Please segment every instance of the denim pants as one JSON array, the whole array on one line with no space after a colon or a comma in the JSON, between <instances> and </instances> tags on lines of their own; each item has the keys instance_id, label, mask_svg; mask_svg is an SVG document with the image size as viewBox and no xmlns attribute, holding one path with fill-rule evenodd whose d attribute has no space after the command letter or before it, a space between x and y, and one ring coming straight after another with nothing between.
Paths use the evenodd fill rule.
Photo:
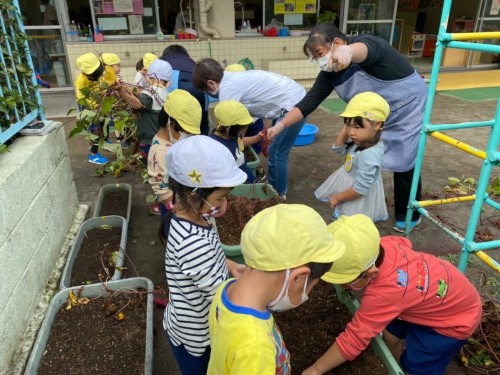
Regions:
<instances>
[{"instance_id":1,"label":"denim pants","mask_svg":"<svg viewBox=\"0 0 500 375\"><path fill-rule=\"evenodd\" d=\"M208 346L202 356L197 357L192 355L185 349L184 345L175 346L169 338L167 337L168 340L173 352L174 356L181 371L182 375L206 375L208 367L210 356L211 348Z\"/></svg>"},{"instance_id":2,"label":"denim pants","mask_svg":"<svg viewBox=\"0 0 500 375\"><path fill-rule=\"evenodd\" d=\"M269 182L275 189L279 195L283 195L287 193L288 187L288 164L289 154L295 140L306 121L306 117L300 121L287 128L273 139L268 148L269 153L268 166L268 176ZM281 118L276 121L277 123Z\"/></svg>"}]
</instances>

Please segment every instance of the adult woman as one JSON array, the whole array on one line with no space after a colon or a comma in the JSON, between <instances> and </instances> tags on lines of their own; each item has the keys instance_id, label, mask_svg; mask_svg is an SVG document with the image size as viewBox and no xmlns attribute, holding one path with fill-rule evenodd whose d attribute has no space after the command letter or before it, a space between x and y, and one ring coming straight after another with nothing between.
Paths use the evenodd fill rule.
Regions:
<instances>
[{"instance_id":1,"label":"adult woman","mask_svg":"<svg viewBox=\"0 0 500 375\"><path fill-rule=\"evenodd\" d=\"M271 140L284 129L309 114L334 90L347 103L358 93L369 91L377 92L389 103L391 112L382 130L382 139L386 147L383 162L383 169L394 172L394 195L396 223L394 229L401 232L405 229L405 220L412 180L427 93L425 82L404 57L383 39L375 35L365 34L347 38L334 24L318 24L312 30L303 48L305 54L318 64L321 70L312 88L307 94L287 115L268 131L268 136ZM411 229L420 223L420 215L416 210L413 214ZM416 199L420 200L421 184L419 180Z\"/></svg>"}]
</instances>

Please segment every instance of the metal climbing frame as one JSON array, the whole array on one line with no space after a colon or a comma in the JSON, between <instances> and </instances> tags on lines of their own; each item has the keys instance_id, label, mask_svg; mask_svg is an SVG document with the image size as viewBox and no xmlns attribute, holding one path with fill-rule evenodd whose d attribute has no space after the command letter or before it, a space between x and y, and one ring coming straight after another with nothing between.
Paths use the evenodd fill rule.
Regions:
<instances>
[{"instance_id":1,"label":"metal climbing frame","mask_svg":"<svg viewBox=\"0 0 500 375\"><path fill-rule=\"evenodd\" d=\"M500 54L500 45L476 43L470 41L477 40L500 39L500 32L456 33L447 33L446 31L452 0L444 0L438 39L433 62L420 142L417 157L406 220L406 235L408 235L413 211L417 210L422 216L429 219L454 239L458 241L462 246L461 254L458 267L463 273L466 269L469 256L472 252L496 271L500 273L500 264L485 253L485 250L490 250L500 246L500 240L495 240L478 243L474 242L474 236L484 203L500 211L500 205L488 197L487 189L493 166L500 166L500 154L497 150L500 140L500 97L496 110L495 117L490 121L470 122L455 124L438 124L432 125L430 122L442 55L445 48L452 48ZM422 167L426 142L429 136L484 160L482 166L475 195L446 199L436 200L416 201L417 186ZM436 218L429 214L425 207L441 204L455 203L474 200L466 232L464 237L447 227ZM441 133L442 130L455 130L480 127L490 127L491 131L485 152Z\"/></svg>"}]
</instances>

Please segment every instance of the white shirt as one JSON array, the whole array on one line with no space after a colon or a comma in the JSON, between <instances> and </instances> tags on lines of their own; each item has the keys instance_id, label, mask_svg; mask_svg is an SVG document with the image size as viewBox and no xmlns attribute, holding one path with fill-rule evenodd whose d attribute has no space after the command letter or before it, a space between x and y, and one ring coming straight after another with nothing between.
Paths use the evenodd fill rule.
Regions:
<instances>
[{"instance_id":1,"label":"white shirt","mask_svg":"<svg viewBox=\"0 0 500 375\"><path fill-rule=\"evenodd\" d=\"M251 70L242 72L225 72L220 84L219 100L236 100L245 105L250 113L252 117L275 119L279 118L283 110L290 111L305 95L306 91L302 86L290 78L271 72L259 70Z\"/></svg>"}]
</instances>

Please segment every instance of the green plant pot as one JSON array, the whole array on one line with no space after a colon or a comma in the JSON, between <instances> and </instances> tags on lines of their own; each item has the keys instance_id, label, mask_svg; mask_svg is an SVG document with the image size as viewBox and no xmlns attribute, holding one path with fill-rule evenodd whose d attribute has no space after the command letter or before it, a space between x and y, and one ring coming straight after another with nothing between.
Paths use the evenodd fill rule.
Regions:
<instances>
[{"instance_id":1,"label":"green plant pot","mask_svg":"<svg viewBox=\"0 0 500 375\"><path fill-rule=\"evenodd\" d=\"M246 197L251 198L256 198L266 200L270 199L278 195L272 186L268 184L264 183L257 183L255 184L245 184L238 186L233 189L229 195L236 196ZM241 253L241 249L240 245L226 245L222 243L222 248L227 258L241 264L245 264L244 259ZM216 228L216 220L213 220L214 225Z\"/></svg>"},{"instance_id":2,"label":"green plant pot","mask_svg":"<svg viewBox=\"0 0 500 375\"><path fill-rule=\"evenodd\" d=\"M388 371L388 375L405 375L384 342L381 335L379 335L371 340L371 346L376 355L381 359L385 366ZM346 305L346 306L353 316L359 307L359 301L350 294L344 289L337 285L333 285L337 295L338 300Z\"/></svg>"},{"instance_id":3,"label":"green plant pot","mask_svg":"<svg viewBox=\"0 0 500 375\"><path fill-rule=\"evenodd\" d=\"M110 294L109 291L114 291L135 289L142 288L148 290L147 299L146 333L145 352L144 375L151 375L153 372L153 293L154 288L151 280L144 278L130 278L128 279L113 281L104 284L95 284L64 289L58 292L52 299L49 306L30 355L24 374L27 375L36 374L46 348L52 326L58 311L63 305L67 303L68 296L71 290L76 294L81 292L81 297L95 298L100 297L105 297ZM120 350L118 345L115 350ZM117 338L118 341L124 338Z\"/></svg>"},{"instance_id":4,"label":"green plant pot","mask_svg":"<svg viewBox=\"0 0 500 375\"><path fill-rule=\"evenodd\" d=\"M258 155L253 148L253 147L250 146L249 149L254 158L254 161L248 162L247 160L247 165L251 170L254 176L256 176L257 169L259 168L261 163L260 159Z\"/></svg>"},{"instance_id":5,"label":"green plant pot","mask_svg":"<svg viewBox=\"0 0 500 375\"><path fill-rule=\"evenodd\" d=\"M93 217L98 217L102 216L101 213L102 206L105 199L108 194L113 192L120 191L126 191L128 194L128 198L126 214L125 218L128 222L130 219L132 198L132 185L125 183L117 183L115 184L108 184L101 187L97 198L96 205L94 210Z\"/></svg>"}]
</instances>

